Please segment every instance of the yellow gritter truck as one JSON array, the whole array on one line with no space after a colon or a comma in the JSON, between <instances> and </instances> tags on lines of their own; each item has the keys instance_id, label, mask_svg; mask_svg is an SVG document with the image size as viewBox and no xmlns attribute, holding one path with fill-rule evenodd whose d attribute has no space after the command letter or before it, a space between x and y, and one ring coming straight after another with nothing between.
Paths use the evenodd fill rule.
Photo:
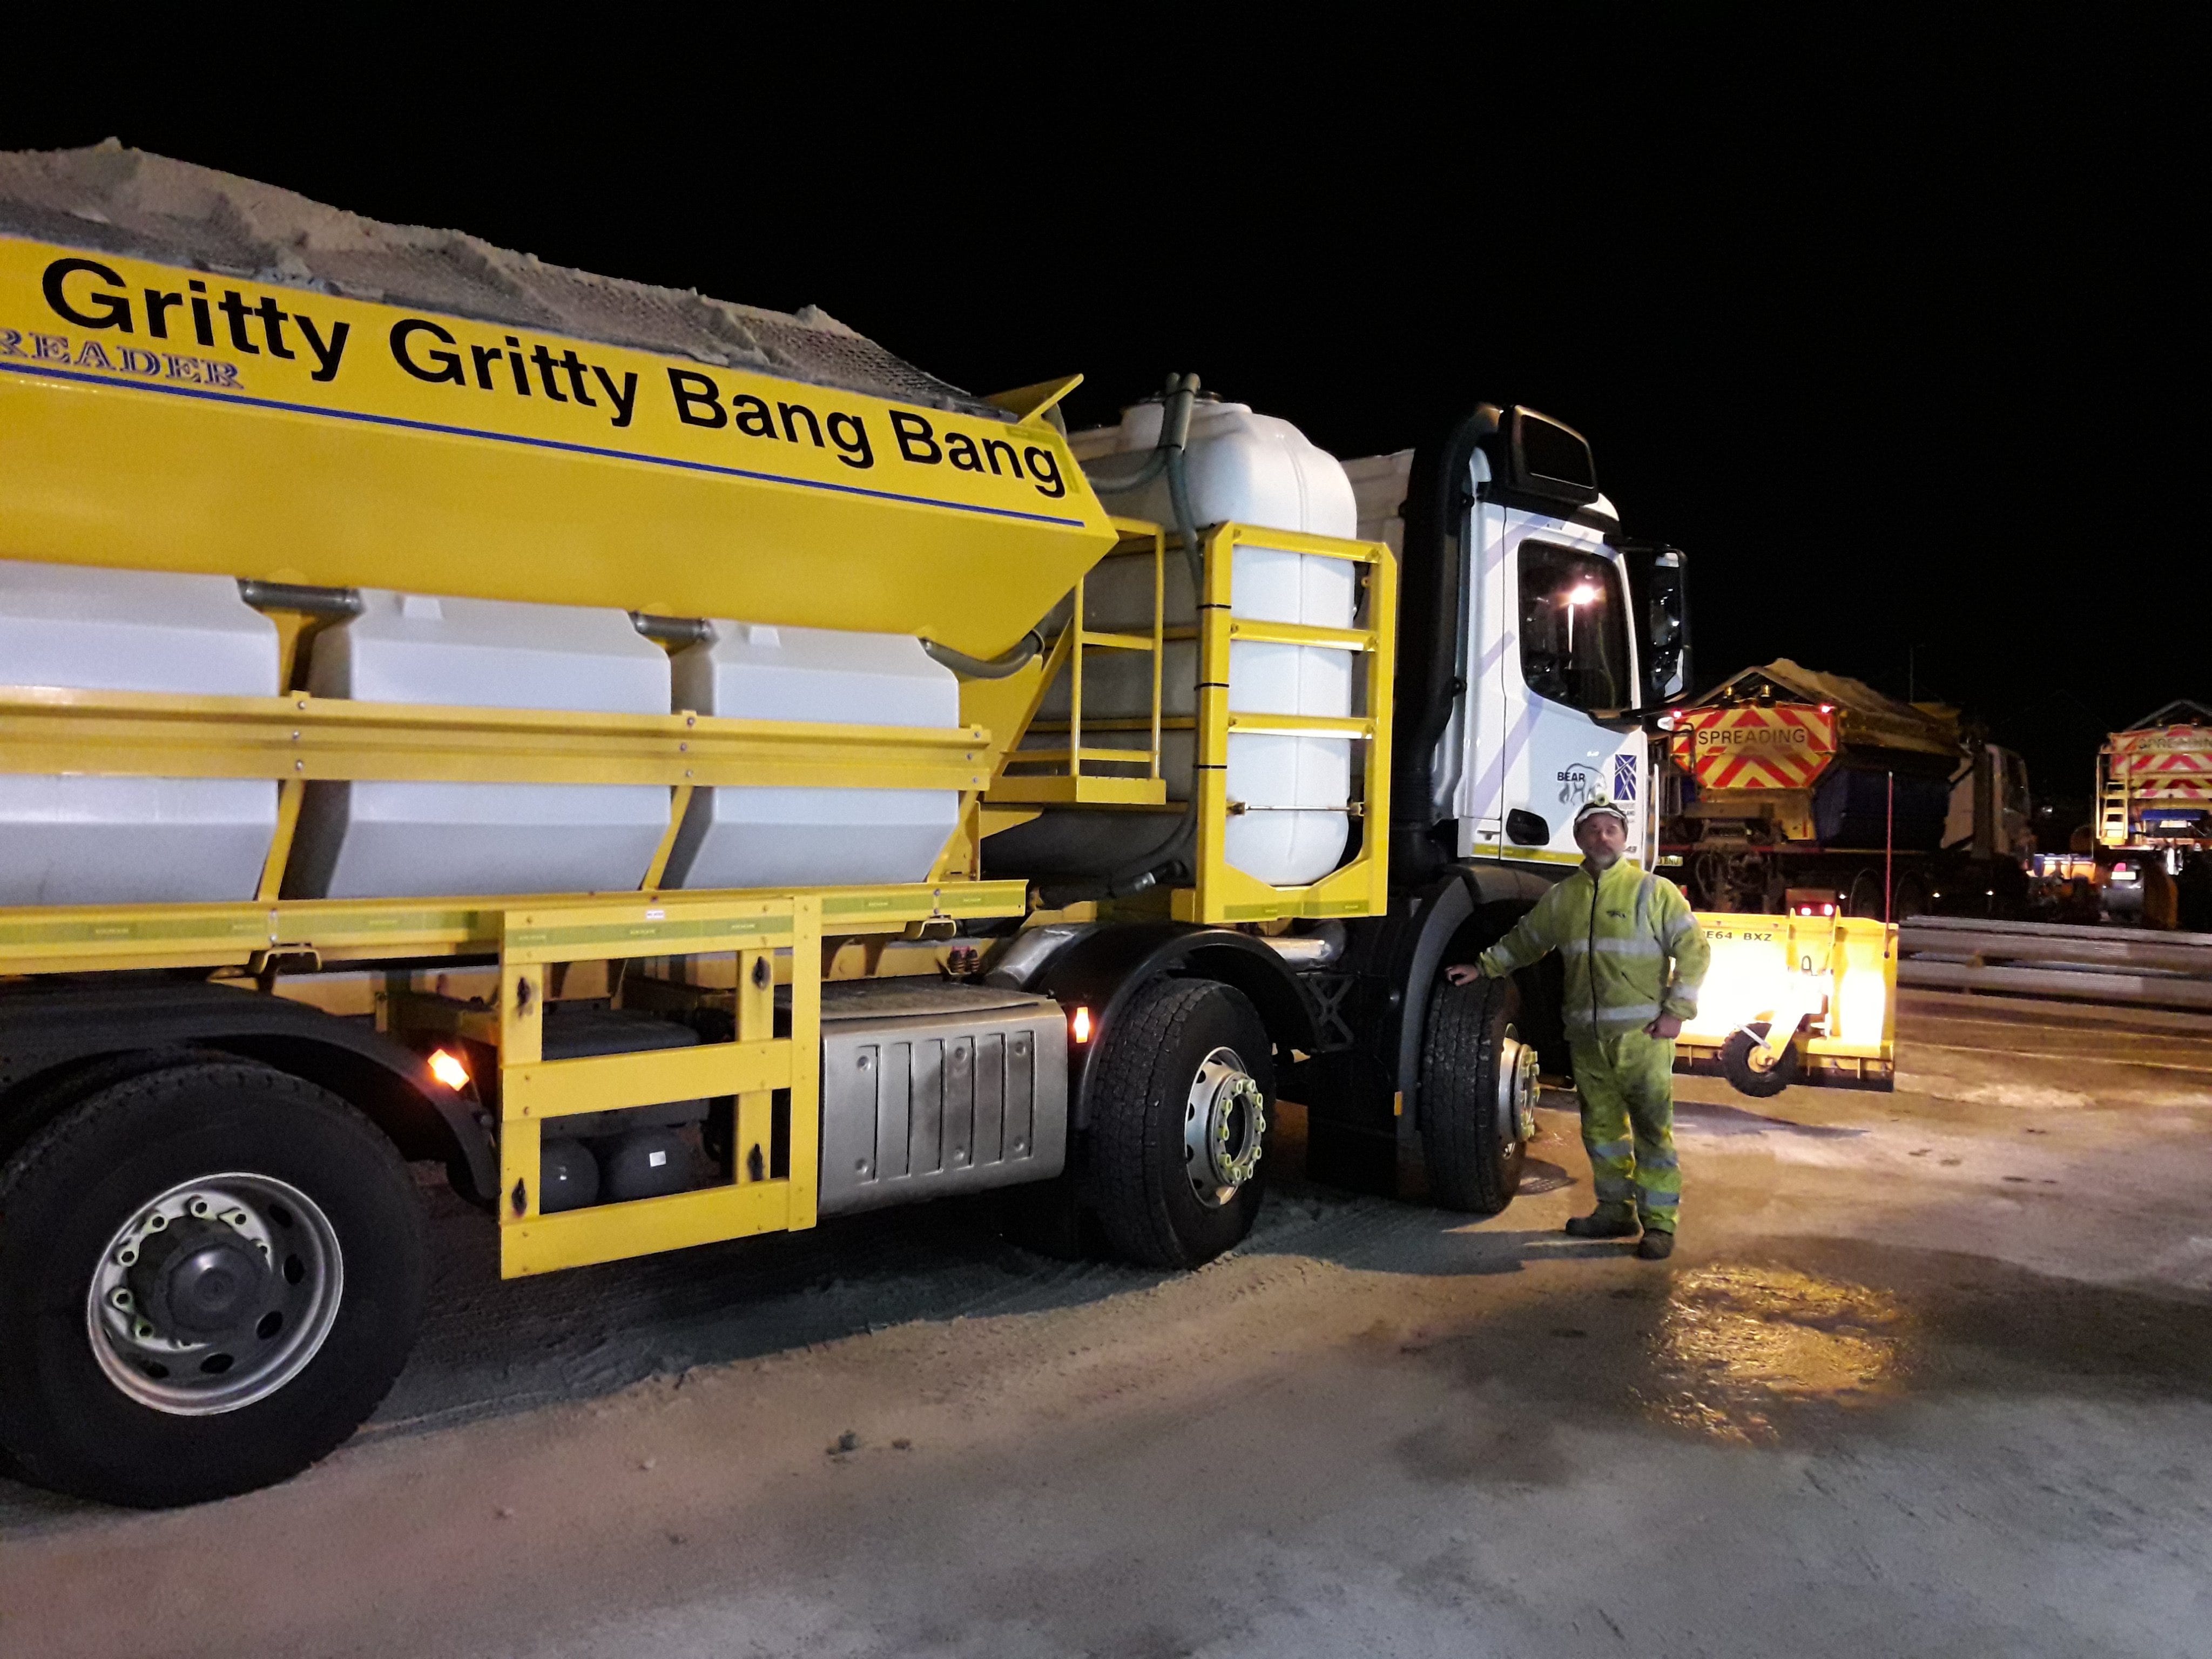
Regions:
<instances>
[{"instance_id":1,"label":"yellow gritter truck","mask_svg":"<svg viewBox=\"0 0 2212 1659\"><path fill-rule=\"evenodd\" d=\"M976 398L812 310L787 315L552 267L453 233L376 224L267 186L113 147L0 158L0 1461L27 1480L129 1504L189 1503L283 1479L348 1437L404 1364L422 1304L426 1243L410 1164L434 1165L495 1225L510 1278L786 1229L865 1208L1000 1189L1006 1225L1036 1246L1184 1267L1235 1246L1257 1212L1279 1088L1310 1103L1310 1164L1326 1177L1389 1186L1415 1160L1440 1202L1495 1211L1517 1185L1546 1032L1542 982L1449 988L1440 969L1500 933L1573 859L1565 827L1581 798L1651 800L1639 705L1681 693L1682 589L1615 544L1579 437L1532 410L1481 408L1439 448L1342 465L1285 425L1177 380L1097 434L1061 429L1068 379ZM1819 1018L1781 961L1737 976L1744 1018ZM1856 1053L1867 1077L1891 1060L1880 967L1842 991L1880 1010ZM1425 585L1400 647L1399 546ZM1401 684L1419 719L1411 753L1391 740ZM1492 539L1471 566L1455 550L1470 524Z\"/></svg>"}]
</instances>

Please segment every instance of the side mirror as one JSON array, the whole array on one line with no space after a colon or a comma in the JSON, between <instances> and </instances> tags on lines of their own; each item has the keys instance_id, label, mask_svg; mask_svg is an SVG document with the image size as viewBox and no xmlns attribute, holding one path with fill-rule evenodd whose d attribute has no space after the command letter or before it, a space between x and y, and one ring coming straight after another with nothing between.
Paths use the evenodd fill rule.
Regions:
<instances>
[{"instance_id":1,"label":"side mirror","mask_svg":"<svg viewBox=\"0 0 2212 1659\"><path fill-rule=\"evenodd\" d=\"M1668 703L1686 694L1691 686L1692 664L1686 575L1682 552L1669 547L1654 556L1647 580L1644 652L1646 658L1647 700L1652 703Z\"/></svg>"}]
</instances>

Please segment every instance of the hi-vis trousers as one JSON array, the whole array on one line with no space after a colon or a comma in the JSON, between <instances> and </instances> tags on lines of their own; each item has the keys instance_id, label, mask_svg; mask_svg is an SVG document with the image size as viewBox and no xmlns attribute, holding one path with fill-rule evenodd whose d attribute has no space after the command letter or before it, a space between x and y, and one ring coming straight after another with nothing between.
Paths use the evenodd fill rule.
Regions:
<instances>
[{"instance_id":1,"label":"hi-vis trousers","mask_svg":"<svg viewBox=\"0 0 2212 1659\"><path fill-rule=\"evenodd\" d=\"M1676 1228L1682 1183L1673 1135L1673 1068L1674 1044L1634 1030L1616 1037L1573 1037L1570 1045L1580 1103L1582 1134L1592 1168L1599 1210L1605 1214L1625 1217L1633 1211L1646 1230L1672 1233Z\"/></svg>"}]
</instances>

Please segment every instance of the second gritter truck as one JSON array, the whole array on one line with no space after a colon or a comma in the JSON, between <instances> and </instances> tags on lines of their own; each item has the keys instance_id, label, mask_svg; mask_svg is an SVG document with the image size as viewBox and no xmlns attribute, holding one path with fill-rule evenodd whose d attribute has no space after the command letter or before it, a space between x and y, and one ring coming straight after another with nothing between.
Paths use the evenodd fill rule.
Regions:
<instances>
[{"instance_id":1,"label":"second gritter truck","mask_svg":"<svg viewBox=\"0 0 2212 1659\"><path fill-rule=\"evenodd\" d=\"M1341 465L1284 424L1178 380L1103 431L1066 435L1055 410L1073 380L973 398L816 312L767 312L549 266L454 234L379 225L249 181L112 146L0 160L0 1458L32 1482L127 1504L185 1504L283 1479L349 1436L404 1364L424 1298L426 1245L413 1163L483 1210L509 1278L793 1228L856 1210L995 1190L1021 1237L1170 1268L1206 1261L1248 1233L1281 1094L1308 1103L1316 1171L1381 1187L1416 1158L1441 1202L1492 1211L1516 1188L1549 1013L1542 981L1449 988L1440 969L1497 936L1573 858L1567 823L1591 795L1628 802L1649 863L1652 771L1638 713L1683 688L1680 557L1622 541L1576 434L1527 410L1480 409L1432 448ZM1717 1008L1868 1080L1890 1063L1881 942L1772 928L1745 941Z\"/></svg>"}]
</instances>

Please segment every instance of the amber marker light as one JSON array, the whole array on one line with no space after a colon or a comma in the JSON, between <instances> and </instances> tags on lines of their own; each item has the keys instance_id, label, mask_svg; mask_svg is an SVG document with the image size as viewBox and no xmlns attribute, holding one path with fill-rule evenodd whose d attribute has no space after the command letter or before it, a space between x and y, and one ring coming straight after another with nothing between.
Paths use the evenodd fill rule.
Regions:
<instances>
[{"instance_id":1,"label":"amber marker light","mask_svg":"<svg viewBox=\"0 0 2212 1659\"><path fill-rule=\"evenodd\" d=\"M1087 1043L1092 1036L1093 1018L1088 1006L1079 1006L1073 1012L1071 1024L1072 1038L1078 1044Z\"/></svg>"},{"instance_id":2,"label":"amber marker light","mask_svg":"<svg viewBox=\"0 0 2212 1659\"><path fill-rule=\"evenodd\" d=\"M470 1083L470 1075L461 1059L445 1048L440 1048L430 1055L428 1062L429 1070L437 1081L457 1093Z\"/></svg>"}]
</instances>

